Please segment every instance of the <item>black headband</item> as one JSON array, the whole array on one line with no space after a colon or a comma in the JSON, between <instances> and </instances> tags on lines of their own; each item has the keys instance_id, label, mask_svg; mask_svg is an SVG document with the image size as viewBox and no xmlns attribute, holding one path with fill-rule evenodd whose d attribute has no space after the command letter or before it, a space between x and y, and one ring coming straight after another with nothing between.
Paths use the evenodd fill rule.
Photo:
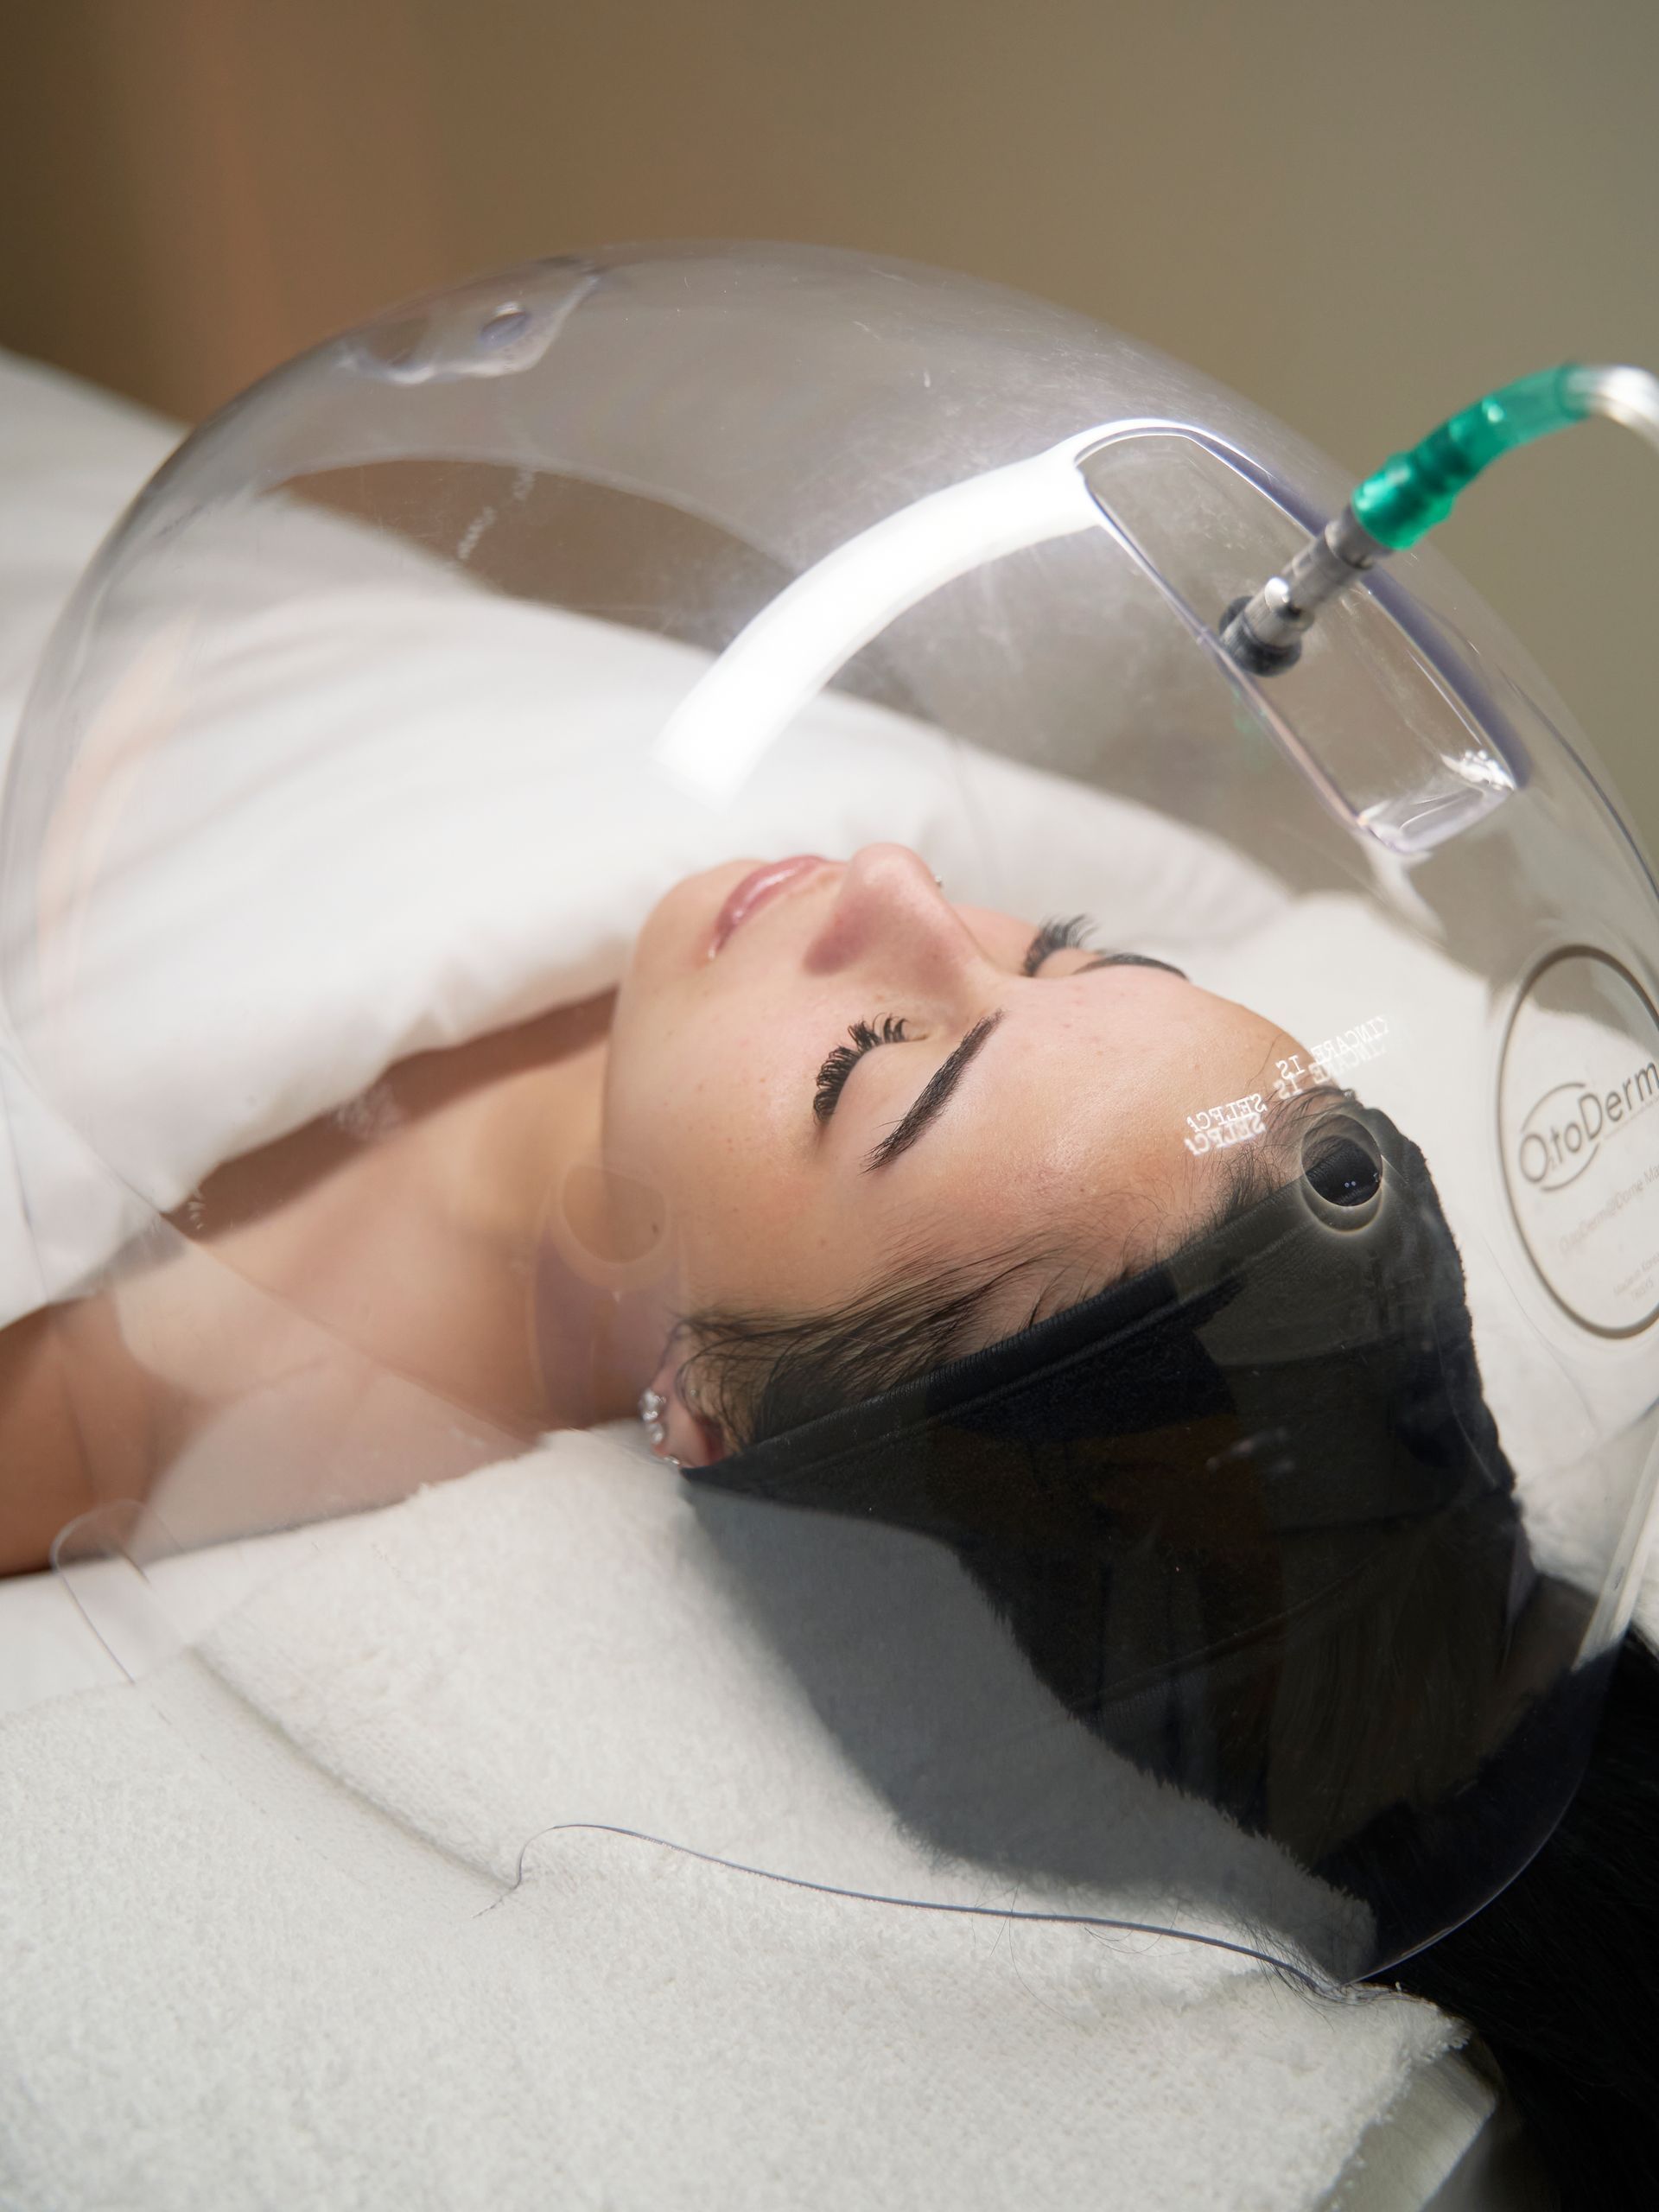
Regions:
<instances>
[{"instance_id":1,"label":"black headband","mask_svg":"<svg viewBox=\"0 0 1659 2212\"><path fill-rule=\"evenodd\" d=\"M1029 1541L1039 1541L1045 1501L1107 1471L1163 1463L1147 1440L1178 1431L1215 1484L1253 1479L1268 1524L1280 1535L1441 1512L1460 1494L1510 1489L1510 1476L1480 1389L1459 1258L1421 1154L1377 1111L1350 1105L1315 1127L1321 1158L1305 1173L1151 1268L1043 1323L913 1381L761 1442L707 1467L686 1471L691 1484L778 1503L877 1520L955 1543L970 1541L983 1522L980 1481L992 1473L1022 1488Z\"/></svg>"},{"instance_id":2,"label":"black headband","mask_svg":"<svg viewBox=\"0 0 1659 2212\"><path fill-rule=\"evenodd\" d=\"M1535 1617L1536 1580L1514 1503L1512 1477L1482 1392L1458 1254L1421 1154L1380 1112L1351 1104L1316 1126L1302 1173L1160 1263L1062 1314L912 1382L685 1474L700 1520L823 1719L911 1826L948 1851L1092 1880L1123 1873L1104 1837L1102 1784L1060 1770L1085 1737L1285 1844L1305 1863L1374 1891L1359 1837L1382 1826L1418 1835L1515 1726L1504 1676ZM1043 1725L1008 1669L1011 1650L1066 1719Z\"/></svg>"}]
</instances>

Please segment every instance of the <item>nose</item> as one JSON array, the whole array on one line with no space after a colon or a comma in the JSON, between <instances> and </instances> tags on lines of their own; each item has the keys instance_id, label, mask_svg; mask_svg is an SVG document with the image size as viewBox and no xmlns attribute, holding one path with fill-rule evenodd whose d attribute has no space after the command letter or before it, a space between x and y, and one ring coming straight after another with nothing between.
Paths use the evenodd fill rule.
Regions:
<instances>
[{"instance_id":1,"label":"nose","mask_svg":"<svg viewBox=\"0 0 1659 2212\"><path fill-rule=\"evenodd\" d=\"M849 861L824 919L804 950L804 963L809 973L823 976L852 973L867 967L879 970L882 982L932 994L950 994L985 965L985 956L919 855L899 844L879 844L863 848Z\"/></svg>"}]
</instances>

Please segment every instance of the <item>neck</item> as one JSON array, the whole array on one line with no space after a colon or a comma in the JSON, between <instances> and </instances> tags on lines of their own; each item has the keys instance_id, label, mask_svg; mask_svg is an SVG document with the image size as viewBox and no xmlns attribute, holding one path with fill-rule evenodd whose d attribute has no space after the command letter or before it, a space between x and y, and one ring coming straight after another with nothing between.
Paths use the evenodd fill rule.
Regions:
<instances>
[{"instance_id":1,"label":"neck","mask_svg":"<svg viewBox=\"0 0 1659 2212\"><path fill-rule=\"evenodd\" d=\"M660 1307L650 1294L660 1233L659 1209L642 1186L613 1173L603 1160L603 1094L613 1001L608 996L525 1025L500 1039L500 1065L472 1097L464 1141L453 1147L450 1198L524 1287L532 1362L540 1381L549 1426L582 1425L631 1414L660 1353Z\"/></svg>"},{"instance_id":2,"label":"neck","mask_svg":"<svg viewBox=\"0 0 1659 2212\"><path fill-rule=\"evenodd\" d=\"M599 1153L611 1001L606 999L562 1010L481 1044L498 1046L497 1064L471 1098L465 1140L455 1147L453 1199L476 1227L500 1244L506 1257L522 1257L537 1246L549 1213L557 1215L563 1189L581 1164Z\"/></svg>"}]
</instances>

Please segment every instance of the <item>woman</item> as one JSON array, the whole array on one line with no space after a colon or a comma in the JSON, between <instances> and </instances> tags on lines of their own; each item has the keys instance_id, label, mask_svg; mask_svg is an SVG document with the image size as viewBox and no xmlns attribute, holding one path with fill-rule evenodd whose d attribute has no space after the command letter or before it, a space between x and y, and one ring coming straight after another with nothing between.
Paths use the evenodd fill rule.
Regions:
<instances>
[{"instance_id":1,"label":"woman","mask_svg":"<svg viewBox=\"0 0 1659 2212\"><path fill-rule=\"evenodd\" d=\"M221 1527L205 1440L233 1409L270 1409L272 1490L239 1503L256 1519L373 1501L555 1427L616 1416L641 1399L656 1450L686 1470L699 1510L824 1716L912 1827L945 1847L1079 1878L1112 1872L1079 1766L1010 1794L977 1714L963 1732L957 1662L918 1671L933 1624L896 1584L889 1613L909 1638L904 1699L947 1750L924 1765L892 1745L889 1649L809 1634L815 1610L837 1606L837 1529L889 1526L948 1549L1070 1722L1282 1845L1332 1886L1366 1899L1388 1939L1392 1869L1439 1884L1452 1922L1484 1896L1445 1808L1478 1775L1503 1821L1527 1820L1529 1782L1573 1757L1601 1681L1549 1687L1579 1601L1533 1571L1475 1363L1458 1261L1421 1157L1379 1117L1280 1073L1298 1049L1272 1022L1129 950L1089 946L1077 928L955 907L913 853L874 846L849 861L738 862L680 884L651 914L617 999L397 1069L352 1110L220 1170L177 1222L178 1249L106 1297L11 1332L13 1435L31 1426L35 1471L11 1563L30 1563L70 1505L152 1487L175 1534ZM1592 1771L1563 1827L1507 1892L1391 1978L1460 2010L1482 2032L1524 2104L1567 2203L1639 2202L1648 2183L1646 2038L1611 1994L1655 1958L1651 1658L1632 1640L1619 1655ZM451 1465L411 1465L402 1392L435 1395L461 1414ZM1192 1139L1215 1101L1243 1102L1220 1148Z\"/></svg>"},{"instance_id":2,"label":"woman","mask_svg":"<svg viewBox=\"0 0 1659 2212\"><path fill-rule=\"evenodd\" d=\"M687 1317L833 1311L860 1294L994 1261L997 1287L977 1282L958 1335L984 1342L1172 1247L1225 1201L1245 1147L1197 1148L1186 1116L1262 1088L1292 1044L1268 1021L1136 955L1081 944L1082 927L953 907L921 860L900 847L869 847L849 863L737 861L683 881L650 914L618 995L402 1065L344 1110L218 1170L172 1221L176 1234L109 1294L8 1332L14 1466L32 1463L33 1502L11 1504L7 1568L38 1564L56 1529L96 1498L143 1495L166 1468L165 1516L181 1539L210 1534L224 1509L186 1445L257 1386L317 1448L288 1452L321 1484L315 1510L403 1493L420 1478L367 1446L321 1469L322 1440L374 1428L366 1404L391 1374L445 1400L480 1429L474 1465L544 1430L619 1416L649 1387L663 1395L664 1455L690 1465L719 1456L743 1428L692 1389ZM306 1500L241 1496L253 1520L289 1516ZM72 1413L65 1363L79 1369L82 1412Z\"/></svg>"}]
</instances>

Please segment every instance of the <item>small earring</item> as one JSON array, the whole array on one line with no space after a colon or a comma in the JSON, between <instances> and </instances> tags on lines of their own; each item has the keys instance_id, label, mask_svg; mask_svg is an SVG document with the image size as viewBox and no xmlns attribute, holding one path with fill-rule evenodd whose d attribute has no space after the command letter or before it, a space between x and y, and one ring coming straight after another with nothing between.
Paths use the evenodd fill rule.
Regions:
<instances>
[{"instance_id":1,"label":"small earring","mask_svg":"<svg viewBox=\"0 0 1659 2212\"><path fill-rule=\"evenodd\" d=\"M668 1399L664 1394L650 1388L641 1395L638 1403L638 1411L651 1446L665 1464L677 1468L682 1464L675 1455L661 1452L660 1448L666 1439L666 1425L663 1417L668 1409Z\"/></svg>"}]
</instances>

